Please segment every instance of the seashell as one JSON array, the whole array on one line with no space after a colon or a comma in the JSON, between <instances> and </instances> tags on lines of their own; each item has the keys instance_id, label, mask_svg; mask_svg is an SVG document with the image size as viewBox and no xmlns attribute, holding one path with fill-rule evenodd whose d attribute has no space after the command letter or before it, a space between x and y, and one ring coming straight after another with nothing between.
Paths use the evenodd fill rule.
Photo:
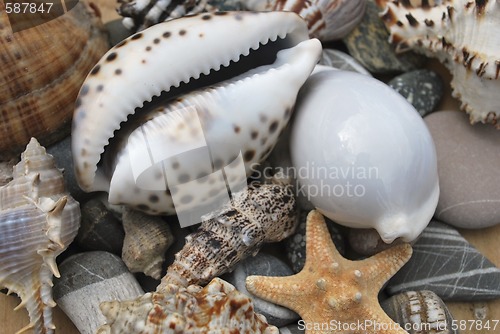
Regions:
<instances>
[{"instance_id":1,"label":"seashell","mask_svg":"<svg viewBox=\"0 0 500 334\"><path fill-rule=\"evenodd\" d=\"M238 333L243 334L279 334L277 327L268 324L264 316L254 312L252 300L229 283L219 278L215 278L206 286L191 285L187 287L181 287L172 284L168 285L163 293L156 292L148 293L134 300L121 302L115 301L103 302L100 307L107 320L107 324L98 329L97 334L127 334L134 333L151 334L155 333L170 334L182 333L187 334L213 333L222 334Z\"/></svg>"},{"instance_id":2,"label":"seashell","mask_svg":"<svg viewBox=\"0 0 500 334\"><path fill-rule=\"evenodd\" d=\"M126 28L136 32L147 28L161 22L174 19L188 15L194 15L202 12L209 7L206 0L182 0L173 2L169 0L152 0L146 1L124 0L118 0L120 6L117 10L120 15L125 18L121 21Z\"/></svg>"},{"instance_id":3,"label":"seashell","mask_svg":"<svg viewBox=\"0 0 500 334\"><path fill-rule=\"evenodd\" d=\"M94 9L84 2L75 3L75 7L65 14L43 24L13 33L2 1L0 5L0 54L2 54L2 67L0 71L0 145L0 160L7 160L20 154L31 137L37 137L45 146L67 136L70 131L70 123L78 91L88 72L95 63L108 49L107 38L97 13Z\"/></svg>"},{"instance_id":4,"label":"seashell","mask_svg":"<svg viewBox=\"0 0 500 334\"><path fill-rule=\"evenodd\" d=\"M192 284L205 284L213 278L231 270L239 261L258 252L264 243L277 242L293 234L298 221L296 215L293 188L288 179L276 176L271 184L254 183L249 185L247 190L234 194L230 202L202 222L197 231L187 236L185 245L175 256L174 262L170 265L157 290L159 291L170 283L185 286Z\"/></svg>"},{"instance_id":5,"label":"seashell","mask_svg":"<svg viewBox=\"0 0 500 334\"><path fill-rule=\"evenodd\" d=\"M228 200L226 178L232 192L241 189L251 171L252 164L262 161L269 154L289 119L299 89L311 72L321 53L321 46L318 40L307 40L307 27L297 14L282 12L254 13L244 12L222 12L181 18L156 25L125 40L109 51L92 70L82 87L75 110L72 137L72 149L78 182L84 191L107 191L111 204L126 204L149 214L190 214L201 205L210 207L198 216L210 212L224 203L224 199L214 204L224 194ZM134 110L161 93L163 99L170 99L166 106L156 109L149 102L139 113ZM124 120L125 125L114 134ZM212 78L220 82L211 83Z\"/></svg>"},{"instance_id":6,"label":"seashell","mask_svg":"<svg viewBox=\"0 0 500 334\"><path fill-rule=\"evenodd\" d=\"M19 332L32 328L35 333L54 333L54 326L52 322L52 309L55 305L51 295L52 275L60 276L54 259L64 251L76 236L80 220L79 204L65 191L62 173L55 165L52 156L48 155L33 137L21 156L21 160L14 168L12 181L0 188L0 287L6 287L10 292L14 292L23 300L17 308L26 307L31 323Z\"/></svg>"},{"instance_id":7,"label":"seashell","mask_svg":"<svg viewBox=\"0 0 500 334\"><path fill-rule=\"evenodd\" d=\"M448 69L452 75L451 85L453 90L452 95L461 101L461 108L469 114L471 123L481 122L494 124L499 128L498 119L500 111L500 103L497 97L500 87L500 39L496 33L500 27L500 1L484 1L452 0L428 2L424 1L412 6L408 1L397 1L377 0L378 5L385 8L381 16L391 33L390 41L397 45L397 51L402 52L411 49L440 60Z\"/></svg>"},{"instance_id":8,"label":"seashell","mask_svg":"<svg viewBox=\"0 0 500 334\"><path fill-rule=\"evenodd\" d=\"M174 238L171 232L168 224L159 217L147 215L126 207L122 217L122 221L125 232L125 238L123 243L122 258L127 267L132 273L141 272L158 280L161 278L162 266L165 260L165 254L167 250L174 242Z\"/></svg>"},{"instance_id":9,"label":"seashell","mask_svg":"<svg viewBox=\"0 0 500 334\"><path fill-rule=\"evenodd\" d=\"M436 208L439 195L436 152L431 136L418 112L401 96L390 87L371 77L353 72L329 70L317 73L309 78L299 93L290 143L292 159L300 185L296 192L305 195L319 211L337 223L354 228L375 228L384 242L390 243L400 236L405 242L414 240L428 224Z\"/></svg>"},{"instance_id":10,"label":"seashell","mask_svg":"<svg viewBox=\"0 0 500 334\"><path fill-rule=\"evenodd\" d=\"M365 10L366 0L246 0L244 3L246 8L250 10L263 11L292 11L300 15L307 22L310 36L325 42L340 39L348 35L351 30L362 20Z\"/></svg>"},{"instance_id":11,"label":"seashell","mask_svg":"<svg viewBox=\"0 0 500 334\"><path fill-rule=\"evenodd\" d=\"M404 329L410 334L455 334L459 332L453 329L455 327L455 321L444 302L432 291L423 290L421 291L407 291L391 297L381 303L383 310Z\"/></svg>"}]
</instances>

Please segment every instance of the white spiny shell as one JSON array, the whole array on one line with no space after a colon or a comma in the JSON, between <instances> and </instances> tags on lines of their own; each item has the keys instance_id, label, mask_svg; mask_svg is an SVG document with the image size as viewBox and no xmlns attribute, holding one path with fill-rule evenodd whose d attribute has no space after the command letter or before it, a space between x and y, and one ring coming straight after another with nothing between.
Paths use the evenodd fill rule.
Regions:
<instances>
[{"instance_id":1,"label":"white spiny shell","mask_svg":"<svg viewBox=\"0 0 500 334\"><path fill-rule=\"evenodd\" d=\"M264 243L279 242L292 234L295 230L297 223L295 207L295 199L292 186L287 178L283 180L277 177L273 179L274 184L266 184L252 183L247 190L234 194L230 203L228 203L201 224L197 231L187 236L185 245L175 256L175 261L167 268L167 273L163 278L158 290L170 283L185 286L193 284L205 284L213 278L231 270L237 263L245 258L258 252Z\"/></svg>"},{"instance_id":2,"label":"white spiny shell","mask_svg":"<svg viewBox=\"0 0 500 334\"><path fill-rule=\"evenodd\" d=\"M295 12L305 19L308 25L310 36L325 41L337 40L344 37L362 20L365 10L366 0L245 0L244 3L246 8L250 10L265 11L269 10L274 11L291 11Z\"/></svg>"},{"instance_id":3,"label":"white spiny shell","mask_svg":"<svg viewBox=\"0 0 500 334\"><path fill-rule=\"evenodd\" d=\"M0 285L19 295L22 301L20 305L27 309L30 317L30 323L24 330L33 328L35 333L54 333L54 326L52 322L52 308L55 304L51 297L52 275L59 277L55 259L72 241L76 235L80 221L79 204L65 191L62 173L56 168L52 156L46 154L45 149L33 138L22 155L21 160L14 168L13 181L0 188Z\"/></svg>"},{"instance_id":4,"label":"white spiny shell","mask_svg":"<svg viewBox=\"0 0 500 334\"><path fill-rule=\"evenodd\" d=\"M248 334L279 334L278 328L268 324L264 316L254 312L252 300L244 294L235 289L232 285L218 278L214 278L207 286L203 287L196 285L181 287L171 284L162 292L147 293L143 296L134 300L122 302L114 301L101 303L101 310L107 319L107 324L98 329L97 334L152 334L156 333L169 334L199 334L206 333L229 334L233 333Z\"/></svg>"},{"instance_id":5,"label":"white spiny shell","mask_svg":"<svg viewBox=\"0 0 500 334\"><path fill-rule=\"evenodd\" d=\"M312 75L300 91L296 107L296 117L292 128L291 145L292 161L301 185L296 192L304 194L319 211L337 223L356 228L375 228L387 244L400 236L406 242L416 238L428 224L435 211L439 195L436 152L431 136L418 112L401 96L388 86L377 80L368 76L351 72L328 70Z\"/></svg>"},{"instance_id":6,"label":"white spiny shell","mask_svg":"<svg viewBox=\"0 0 500 334\"><path fill-rule=\"evenodd\" d=\"M188 212L201 204L210 206L219 193L227 194L225 179L231 184L241 184L251 171L251 165L264 159L270 152L287 123L299 89L311 72L320 55L321 47L318 40L307 40L307 28L303 20L294 13L276 12L263 13L227 12L186 17L156 25L131 37L110 50L93 69L82 87L77 103L72 136L73 154L79 184L86 191L108 191L110 203L128 204L148 213L165 214ZM116 137L124 137L120 144L106 146L122 122L139 107L162 92L179 93L176 86L209 85L178 96L161 109L142 116L142 125L129 121ZM225 78L234 67L225 68L232 62L248 64L234 77ZM254 56L274 59L249 65ZM213 75L224 77L222 82L206 83ZM98 163L103 152L103 163Z\"/></svg>"},{"instance_id":7,"label":"white spiny shell","mask_svg":"<svg viewBox=\"0 0 500 334\"><path fill-rule=\"evenodd\" d=\"M461 106L470 116L471 123L481 122L495 124L499 129L500 101L497 96L500 91L500 36L498 32L500 28L500 2L496 0L477 1L463 0L447 0L437 1L431 5L424 4L414 5L408 1L397 1L377 0L377 3L385 8L381 15L391 33L390 40L397 45L397 50L401 52L410 49L423 53L428 56L438 58L449 70L453 77L451 83L453 90L453 96L461 100Z\"/></svg>"}]
</instances>

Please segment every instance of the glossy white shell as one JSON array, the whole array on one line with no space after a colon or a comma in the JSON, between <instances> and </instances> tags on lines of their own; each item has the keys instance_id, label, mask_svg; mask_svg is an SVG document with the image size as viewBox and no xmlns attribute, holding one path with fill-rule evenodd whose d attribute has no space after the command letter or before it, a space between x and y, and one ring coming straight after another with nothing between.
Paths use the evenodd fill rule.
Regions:
<instances>
[{"instance_id":1,"label":"glossy white shell","mask_svg":"<svg viewBox=\"0 0 500 334\"><path fill-rule=\"evenodd\" d=\"M373 78L358 73L331 70L320 72L310 77L299 94L291 141L292 160L300 183L297 192L305 194L319 211L337 223L356 228L375 228L387 244L400 236L405 242L415 239L429 222L436 208L439 192L436 154L432 139L421 117L407 101L386 85Z\"/></svg>"}]
</instances>

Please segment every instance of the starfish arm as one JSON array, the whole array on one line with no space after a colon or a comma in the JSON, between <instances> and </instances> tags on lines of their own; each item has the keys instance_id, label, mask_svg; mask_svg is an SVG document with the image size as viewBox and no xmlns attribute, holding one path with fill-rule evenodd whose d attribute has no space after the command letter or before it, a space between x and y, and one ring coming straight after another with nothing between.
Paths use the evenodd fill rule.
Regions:
<instances>
[{"instance_id":1,"label":"starfish arm","mask_svg":"<svg viewBox=\"0 0 500 334\"><path fill-rule=\"evenodd\" d=\"M393 320L385 313L381 307L377 306L377 307L372 308L368 315L368 319L371 319L367 322L365 322L366 328L364 328L367 334L408 334L408 332L399 324Z\"/></svg>"},{"instance_id":2,"label":"starfish arm","mask_svg":"<svg viewBox=\"0 0 500 334\"><path fill-rule=\"evenodd\" d=\"M291 309L299 313L299 310L296 309L297 301L303 297L300 295L306 295L309 289L302 285L302 286L294 282L301 282L300 273L292 276L278 277L273 277L252 275L246 278L246 287L249 292L267 301L281 305Z\"/></svg>"},{"instance_id":3,"label":"starfish arm","mask_svg":"<svg viewBox=\"0 0 500 334\"><path fill-rule=\"evenodd\" d=\"M406 243L394 246L371 257L360 261L367 268L366 271L370 280L381 287L405 265L411 257L412 253L412 248L410 244ZM384 271L380 269L384 267Z\"/></svg>"},{"instance_id":4,"label":"starfish arm","mask_svg":"<svg viewBox=\"0 0 500 334\"><path fill-rule=\"evenodd\" d=\"M306 261L304 269L310 266L314 263L315 266L319 263L330 264L337 263L344 260L336 248L332 240L324 218L322 214L315 210L313 210L307 215L306 238Z\"/></svg>"}]
</instances>

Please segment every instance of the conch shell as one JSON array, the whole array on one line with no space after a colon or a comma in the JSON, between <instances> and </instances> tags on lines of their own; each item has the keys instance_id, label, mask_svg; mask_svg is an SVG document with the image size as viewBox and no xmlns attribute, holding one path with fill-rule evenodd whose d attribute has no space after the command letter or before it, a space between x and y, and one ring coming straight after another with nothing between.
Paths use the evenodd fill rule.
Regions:
<instances>
[{"instance_id":1,"label":"conch shell","mask_svg":"<svg viewBox=\"0 0 500 334\"><path fill-rule=\"evenodd\" d=\"M48 155L33 137L21 157L21 161L14 167L13 181L0 188L0 287L4 287L20 296L22 303L16 308L25 307L30 315L30 324L19 332L22 332L32 328L36 334L54 333L54 326L52 322L52 307L56 306L52 298L52 275L60 277L55 258L64 251L76 236L80 221L79 204L65 191L62 173L56 167L52 156Z\"/></svg>"},{"instance_id":2,"label":"conch shell","mask_svg":"<svg viewBox=\"0 0 500 334\"><path fill-rule=\"evenodd\" d=\"M173 284L168 285L163 293L156 292L148 293L134 300L121 302L117 301L103 302L100 307L107 320L107 324L100 327L96 334L153 334L157 333L168 334L199 334L206 333L229 334L233 333L246 334L279 334L278 328L268 324L264 316L254 312L252 300L247 296L237 290L230 284L219 278L215 278L206 286L191 285L183 288Z\"/></svg>"},{"instance_id":3,"label":"conch shell","mask_svg":"<svg viewBox=\"0 0 500 334\"><path fill-rule=\"evenodd\" d=\"M453 0L432 1L399 1L377 0L378 5L386 9L380 14L390 32L390 41L396 44L397 51L401 52L410 49L420 52L430 57L436 57L448 68L453 77L451 83L453 90L452 95L461 101L461 108L469 114L471 123L481 122L494 124L499 129L498 119L500 114L500 101L497 96L500 91L500 38L498 32L500 28L500 2L496 0L485 1ZM411 5L415 2L419 5Z\"/></svg>"},{"instance_id":4,"label":"conch shell","mask_svg":"<svg viewBox=\"0 0 500 334\"><path fill-rule=\"evenodd\" d=\"M202 223L196 232L187 236L185 245L175 256L175 260L169 267L158 288L160 290L169 284L174 284L185 286L192 284L205 284L213 278L231 270L239 261L258 252L264 243L279 242L294 233L298 220L296 214L295 199L290 179L280 175L276 175L270 184L251 183L246 190L233 194L232 200Z\"/></svg>"},{"instance_id":5,"label":"conch shell","mask_svg":"<svg viewBox=\"0 0 500 334\"><path fill-rule=\"evenodd\" d=\"M37 137L43 145L48 145L68 135L71 128L70 124L76 98L85 77L94 64L109 48L106 34L97 12L84 1L77 2L75 6L65 14L40 25L13 33L3 0L0 4L0 52L2 63L0 70L0 140L0 161L20 154L31 137ZM33 14L25 14L28 20L32 19Z\"/></svg>"},{"instance_id":6,"label":"conch shell","mask_svg":"<svg viewBox=\"0 0 500 334\"><path fill-rule=\"evenodd\" d=\"M110 50L91 71L80 92L73 120L72 149L78 182L84 191L107 191L111 204L125 204L147 213L164 215L191 211L202 205L209 206L222 195L227 195L226 180L233 193L233 184L241 185L252 171L251 166L267 157L290 118L297 93L320 57L321 47L319 40L308 39L307 26L296 13L280 12L255 13L245 12L219 12L181 18L158 24L132 36ZM151 106L163 99L169 101L158 110ZM222 202L203 212L211 212Z\"/></svg>"}]
</instances>

